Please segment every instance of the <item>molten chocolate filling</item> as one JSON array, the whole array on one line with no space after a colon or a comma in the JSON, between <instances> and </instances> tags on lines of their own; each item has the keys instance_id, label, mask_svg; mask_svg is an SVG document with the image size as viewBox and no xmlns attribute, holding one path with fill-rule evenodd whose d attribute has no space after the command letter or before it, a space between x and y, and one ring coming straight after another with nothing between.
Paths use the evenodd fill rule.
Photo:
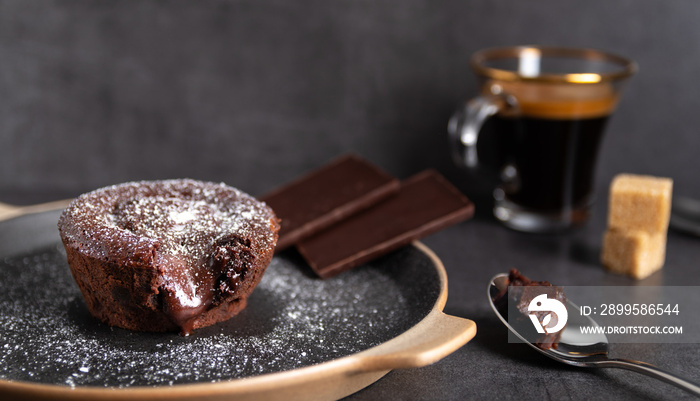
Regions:
<instances>
[{"instance_id":1,"label":"molten chocolate filling","mask_svg":"<svg viewBox=\"0 0 700 401\"><path fill-rule=\"evenodd\" d=\"M142 237L156 239L158 243L154 266L161 272L162 281L157 289L161 309L187 334L191 333L195 318L205 311L226 301L235 300L237 291L245 279L254 260L250 241L220 228L225 227L234 227L241 229L241 215L246 216L246 211L231 212L201 200L154 196L130 200L116 205L112 213L114 225Z\"/></svg>"}]
</instances>

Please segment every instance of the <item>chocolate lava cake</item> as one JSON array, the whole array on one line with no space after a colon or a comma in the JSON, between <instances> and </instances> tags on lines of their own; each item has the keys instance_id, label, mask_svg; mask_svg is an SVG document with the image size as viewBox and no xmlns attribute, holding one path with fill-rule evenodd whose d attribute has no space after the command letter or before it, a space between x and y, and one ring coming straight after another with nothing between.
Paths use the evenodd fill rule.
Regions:
<instances>
[{"instance_id":1,"label":"chocolate lava cake","mask_svg":"<svg viewBox=\"0 0 700 401\"><path fill-rule=\"evenodd\" d=\"M92 315L110 325L141 331L179 331L189 334L196 329L229 319L245 307L247 299L259 281L272 258L278 236L279 224L274 212L267 205L236 189L225 185L184 179L176 180L132 182L99 189L76 198L60 216L58 227L67 255L68 264Z\"/></svg>"}]
</instances>

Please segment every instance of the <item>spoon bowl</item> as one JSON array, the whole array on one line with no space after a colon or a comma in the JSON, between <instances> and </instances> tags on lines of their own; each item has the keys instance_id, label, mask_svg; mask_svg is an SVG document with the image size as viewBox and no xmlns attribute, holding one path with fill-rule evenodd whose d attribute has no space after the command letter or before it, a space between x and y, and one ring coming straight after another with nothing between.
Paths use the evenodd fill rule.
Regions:
<instances>
[{"instance_id":1,"label":"spoon bowl","mask_svg":"<svg viewBox=\"0 0 700 401\"><path fill-rule=\"evenodd\" d=\"M522 341L541 353L553 359L573 366L607 368L620 368L630 370L650 376L681 388L695 395L700 397L700 386L656 367L650 364L634 360L613 358L609 358L609 342L604 333L593 330L586 330L581 328L587 327L591 328L600 327L593 319L580 313L579 307L567 299L566 306L569 312L567 324L562 331L558 340L549 347L542 347L528 340L511 325L498 309L494 302L496 296L508 290L508 274L502 273L492 278L488 286L488 296L491 307L497 316L510 331ZM586 334L582 334L585 330Z\"/></svg>"}]
</instances>

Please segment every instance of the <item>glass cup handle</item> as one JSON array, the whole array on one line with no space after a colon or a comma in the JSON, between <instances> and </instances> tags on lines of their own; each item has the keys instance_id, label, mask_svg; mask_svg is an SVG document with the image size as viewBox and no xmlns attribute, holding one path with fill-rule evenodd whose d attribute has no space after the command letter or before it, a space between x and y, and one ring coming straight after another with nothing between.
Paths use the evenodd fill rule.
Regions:
<instances>
[{"instance_id":1,"label":"glass cup handle","mask_svg":"<svg viewBox=\"0 0 700 401\"><path fill-rule=\"evenodd\" d=\"M448 133L453 159L456 164L471 169L479 167L479 161L477 151L477 144L480 131L486 119L496 114L500 111L507 107L513 107L512 100L501 94L497 95L493 95L479 96L468 101L463 107L456 111L450 119L448 125Z\"/></svg>"}]
</instances>

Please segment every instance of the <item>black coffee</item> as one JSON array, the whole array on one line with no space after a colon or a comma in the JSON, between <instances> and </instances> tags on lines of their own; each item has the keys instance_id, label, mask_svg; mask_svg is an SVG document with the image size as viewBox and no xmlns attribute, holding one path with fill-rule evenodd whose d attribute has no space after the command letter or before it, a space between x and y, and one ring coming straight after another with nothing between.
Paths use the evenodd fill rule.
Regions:
<instances>
[{"instance_id":1,"label":"black coffee","mask_svg":"<svg viewBox=\"0 0 700 401\"><path fill-rule=\"evenodd\" d=\"M516 118L494 116L486 122L480 135L479 156L483 163L501 169L509 165L514 167L517 172L513 180L504 183L503 188L507 199L522 207L542 211L560 211L570 207L577 208L590 204L593 190L596 158L608 116L574 119L548 119L523 116Z\"/></svg>"}]
</instances>

